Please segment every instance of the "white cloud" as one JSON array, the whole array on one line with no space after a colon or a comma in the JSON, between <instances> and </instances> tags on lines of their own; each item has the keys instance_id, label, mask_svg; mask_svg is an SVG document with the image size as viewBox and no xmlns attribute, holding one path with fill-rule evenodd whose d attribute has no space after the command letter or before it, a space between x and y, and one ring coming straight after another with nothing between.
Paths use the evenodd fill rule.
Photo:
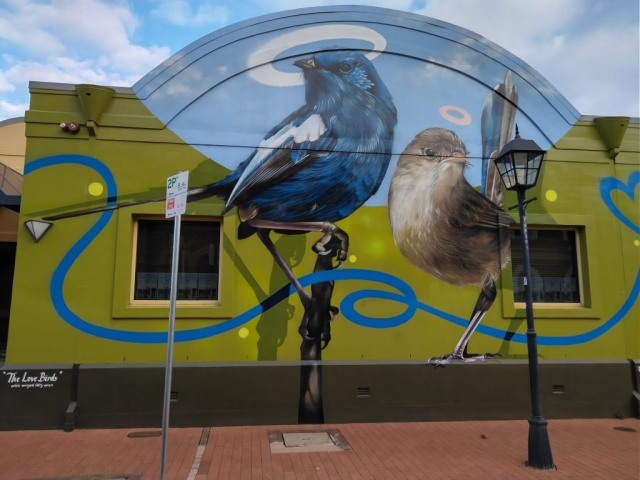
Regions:
<instances>
[{"instance_id":1,"label":"white cloud","mask_svg":"<svg viewBox=\"0 0 640 480\"><path fill-rule=\"evenodd\" d=\"M224 24L228 23L230 11L225 7L217 6L209 4L202 4L197 10L193 18L193 22L195 25L216 24Z\"/></svg>"},{"instance_id":2,"label":"white cloud","mask_svg":"<svg viewBox=\"0 0 640 480\"><path fill-rule=\"evenodd\" d=\"M14 84L9 81L6 77L6 73L4 71L0 71L0 93L13 92L17 89L16 88Z\"/></svg>"},{"instance_id":3,"label":"white cloud","mask_svg":"<svg viewBox=\"0 0 640 480\"><path fill-rule=\"evenodd\" d=\"M180 26L195 25L195 26L211 24L215 24L222 25L228 23L229 19L230 10L225 7L216 5L212 2L206 1L197 6L197 8L192 8L193 2L189 2L185 0L160 0L157 8L151 11L152 14L172 24Z\"/></svg>"},{"instance_id":4,"label":"white cloud","mask_svg":"<svg viewBox=\"0 0 640 480\"><path fill-rule=\"evenodd\" d=\"M445 59L441 58L429 57L428 60L434 63L425 63L425 67L423 73L426 78L435 77L440 77L444 75L457 75L454 71L440 66L441 64L445 64L453 69L472 76L478 69L478 65L473 62L473 57L470 57L461 52L451 57Z\"/></svg>"},{"instance_id":5,"label":"white cloud","mask_svg":"<svg viewBox=\"0 0 640 480\"><path fill-rule=\"evenodd\" d=\"M6 50L12 54L2 54L0 65L0 91L13 94L4 101L8 105L20 105L28 96L27 88L29 80L73 83L89 83L130 86L139 78L166 59L171 53L168 47L152 45L144 46L133 42L134 35L140 23L125 0L85 0L74 2L66 0L5 0L0 6L0 42L10 46ZM3 111L11 110L8 106Z\"/></svg>"},{"instance_id":6,"label":"white cloud","mask_svg":"<svg viewBox=\"0 0 640 480\"><path fill-rule=\"evenodd\" d=\"M640 116L639 54L638 0L561 0L532 0L515 2L511 0L348 0L251 0L234 4L227 9L214 0L152 0L154 19L162 18L174 25L190 26L194 31L201 25L221 26L244 15L251 16L297 8L338 5L344 3L374 6L419 13L464 27L495 42L529 64L554 85L581 113L596 115L619 115ZM27 83L31 80L130 86L140 77L169 57L170 49L162 45L142 44L135 39L142 21L134 14L132 0L0 0L0 90L5 105L22 105L28 100Z\"/></svg>"},{"instance_id":7,"label":"white cloud","mask_svg":"<svg viewBox=\"0 0 640 480\"><path fill-rule=\"evenodd\" d=\"M28 103L11 103L4 100L0 99L0 119L3 119L16 117L20 117L24 116L25 112L28 108Z\"/></svg>"},{"instance_id":8,"label":"white cloud","mask_svg":"<svg viewBox=\"0 0 640 480\"><path fill-rule=\"evenodd\" d=\"M8 69L0 73L0 92L3 84L2 79L6 79L4 83L17 88L26 87L29 81L37 81L67 83L75 84L82 83L88 83L106 85L130 86L141 76L134 74L129 75L125 73L108 71L94 64L93 60L84 60L80 61L65 57L57 57L49 58L47 62L24 61L16 63Z\"/></svg>"},{"instance_id":9,"label":"white cloud","mask_svg":"<svg viewBox=\"0 0 640 480\"><path fill-rule=\"evenodd\" d=\"M264 10L272 12L317 6L354 5L372 6L377 7L386 8L404 11L409 11L414 2L410 0L322 0L255 0L252 2Z\"/></svg>"},{"instance_id":10,"label":"white cloud","mask_svg":"<svg viewBox=\"0 0 640 480\"><path fill-rule=\"evenodd\" d=\"M152 15L157 16L170 23L177 25L184 26L189 22L189 18L191 14L191 8L186 0L169 0L160 2L157 8L156 8L151 11Z\"/></svg>"},{"instance_id":11,"label":"white cloud","mask_svg":"<svg viewBox=\"0 0 640 480\"><path fill-rule=\"evenodd\" d=\"M626 22L622 19L598 14L597 8L610 8L601 3L594 6L579 0L538 0L534 2L518 2L516 9L512 0L461 0L454 2L447 0L431 0L419 13L446 21L468 29L496 43L529 64L559 90L583 115L619 115L640 116L639 105L639 43L640 35L637 21Z\"/></svg>"}]
</instances>

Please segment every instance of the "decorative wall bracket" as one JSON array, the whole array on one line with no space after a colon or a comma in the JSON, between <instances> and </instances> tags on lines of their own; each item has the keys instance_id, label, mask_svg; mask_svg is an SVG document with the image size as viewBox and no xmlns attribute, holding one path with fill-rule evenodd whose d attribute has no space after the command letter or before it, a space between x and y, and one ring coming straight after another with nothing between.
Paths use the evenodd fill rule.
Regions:
<instances>
[{"instance_id":1,"label":"decorative wall bracket","mask_svg":"<svg viewBox=\"0 0 640 480\"><path fill-rule=\"evenodd\" d=\"M629 124L630 118L628 117L599 117L594 119L595 124L599 134L606 146L610 159L615 159L620 152L621 143Z\"/></svg>"},{"instance_id":2,"label":"decorative wall bracket","mask_svg":"<svg viewBox=\"0 0 640 480\"><path fill-rule=\"evenodd\" d=\"M101 117L108 107L116 91L112 88L100 86L83 84L78 84L75 88L85 116L87 128L90 136L96 136L96 128Z\"/></svg>"}]
</instances>

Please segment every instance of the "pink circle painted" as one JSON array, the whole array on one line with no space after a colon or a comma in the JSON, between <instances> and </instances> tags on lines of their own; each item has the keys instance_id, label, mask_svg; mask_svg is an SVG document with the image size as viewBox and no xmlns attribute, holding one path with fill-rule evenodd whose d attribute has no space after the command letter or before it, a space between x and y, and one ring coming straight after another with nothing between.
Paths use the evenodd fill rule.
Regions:
<instances>
[{"instance_id":1,"label":"pink circle painted","mask_svg":"<svg viewBox=\"0 0 640 480\"><path fill-rule=\"evenodd\" d=\"M457 125L464 126L471 124L472 119L471 115L466 111L462 108L450 105L444 105L439 110L440 115L445 119ZM462 115L462 117L453 116L450 112L455 112Z\"/></svg>"}]
</instances>

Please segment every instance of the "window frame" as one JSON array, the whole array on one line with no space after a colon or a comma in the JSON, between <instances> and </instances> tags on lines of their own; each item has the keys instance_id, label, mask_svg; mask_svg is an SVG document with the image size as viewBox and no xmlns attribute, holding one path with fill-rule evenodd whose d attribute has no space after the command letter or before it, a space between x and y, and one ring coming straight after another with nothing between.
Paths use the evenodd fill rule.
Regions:
<instances>
[{"instance_id":1,"label":"window frame","mask_svg":"<svg viewBox=\"0 0 640 480\"><path fill-rule=\"evenodd\" d=\"M535 225L527 227L529 231L533 230L562 231L570 231L574 233L575 237L576 260L577 266L577 275L579 287L579 292L580 302L533 302L534 308L569 308L584 307L585 303L585 298L584 293L581 255L580 236L580 226L553 225ZM523 309L527 306L524 301L520 302L514 300L514 307L517 309ZM519 224L511 226L511 230L520 230ZM511 260L511 268L513 268L512 259ZM512 275L512 287L513 285L513 273Z\"/></svg>"},{"instance_id":2,"label":"window frame","mask_svg":"<svg viewBox=\"0 0 640 480\"><path fill-rule=\"evenodd\" d=\"M141 220L159 220L167 222L173 225L174 219L166 219L165 215L135 214L131 218L134 223L133 228L132 263L131 270L131 278L130 305L139 306L145 305L169 307L170 300L139 300L135 299L136 270L139 222ZM199 216L187 215L182 218L183 228L185 222L217 222L220 226L219 251L218 266L219 264L217 288L218 298L215 300L176 300L176 307L181 306L204 306L215 307L220 306L221 288L222 253L223 239L223 218L215 216Z\"/></svg>"},{"instance_id":3,"label":"window frame","mask_svg":"<svg viewBox=\"0 0 640 480\"><path fill-rule=\"evenodd\" d=\"M581 303L533 303L535 319L601 319L601 304L599 278L594 272L598 272L595 250L596 241L595 234L595 217L586 215L569 215L527 214L528 230L537 229L572 230L576 233L576 252ZM513 266L511 260L503 271L500 279L502 296L503 318L508 319L526 318L526 308L524 302L515 302L513 291ZM518 214L512 214L518 229L520 224ZM587 245L594 245L590 250Z\"/></svg>"},{"instance_id":4,"label":"window frame","mask_svg":"<svg viewBox=\"0 0 640 480\"><path fill-rule=\"evenodd\" d=\"M137 219L164 219L164 203L152 203L117 210L117 231L112 302L112 319L157 319L168 318L169 300L134 300L135 276L135 255L137 243ZM187 211L182 217L183 221L215 220L221 222L219 261L218 300L212 301L186 300L178 300L176 307L176 319L228 319L234 317L234 303L235 249L230 238L234 238L237 225L237 217L232 214L222 216L223 204L196 203L187 205Z\"/></svg>"}]
</instances>

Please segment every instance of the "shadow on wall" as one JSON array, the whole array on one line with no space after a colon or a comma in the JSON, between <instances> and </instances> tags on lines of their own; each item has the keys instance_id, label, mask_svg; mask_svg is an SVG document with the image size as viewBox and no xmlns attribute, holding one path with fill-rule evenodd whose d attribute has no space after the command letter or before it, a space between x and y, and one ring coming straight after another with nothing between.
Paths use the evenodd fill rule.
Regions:
<instances>
[{"instance_id":1,"label":"shadow on wall","mask_svg":"<svg viewBox=\"0 0 640 480\"><path fill-rule=\"evenodd\" d=\"M262 314L255 328L260 338L257 343L258 349L258 360L277 360L277 350L284 342L287 336L288 322L295 316L295 306L290 304L290 296ZM306 252L306 235L282 235L275 243L277 249L288 263L290 268L294 268L301 263ZM270 278L269 292L276 291L289 282L279 266L274 262ZM261 292L262 299L267 297L267 293Z\"/></svg>"}]
</instances>

